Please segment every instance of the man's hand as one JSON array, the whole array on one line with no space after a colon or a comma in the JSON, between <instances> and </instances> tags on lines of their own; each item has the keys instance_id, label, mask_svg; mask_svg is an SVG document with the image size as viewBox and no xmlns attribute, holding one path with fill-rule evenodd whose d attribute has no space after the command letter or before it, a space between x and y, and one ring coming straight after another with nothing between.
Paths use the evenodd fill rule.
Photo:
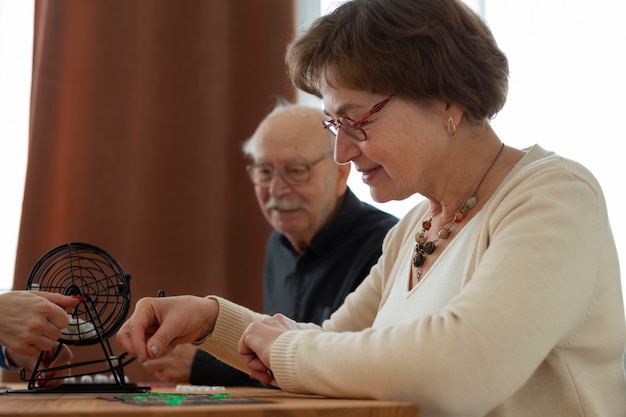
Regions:
<instances>
[{"instance_id":1,"label":"man's hand","mask_svg":"<svg viewBox=\"0 0 626 417\"><path fill-rule=\"evenodd\" d=\"M198 348L190 344L180 344L168 354L159 358L146 361L144 364L145 369L154 374L159 381L170 382L190 383L191 369L194 357Z\"/></svg>"}]
</instances>

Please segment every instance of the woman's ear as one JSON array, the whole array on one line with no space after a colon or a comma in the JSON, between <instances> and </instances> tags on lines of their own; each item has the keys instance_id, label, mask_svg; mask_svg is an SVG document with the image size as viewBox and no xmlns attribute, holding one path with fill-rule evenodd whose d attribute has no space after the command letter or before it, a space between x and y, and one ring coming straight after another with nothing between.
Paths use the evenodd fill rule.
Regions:
<instances>
[{"instance_id":1,"label":"woman's ear","mask_svg":"<svg viewBox=\"0 0 626 417\"><path fill-rule=\"evenodd\" d=\"M444 126L450 137L456 136L455 135L458 127L461 122L463 115L463 110L459 106L449 103L445 103L445 108L442 119Z\"/></svg>"}]
</instances>

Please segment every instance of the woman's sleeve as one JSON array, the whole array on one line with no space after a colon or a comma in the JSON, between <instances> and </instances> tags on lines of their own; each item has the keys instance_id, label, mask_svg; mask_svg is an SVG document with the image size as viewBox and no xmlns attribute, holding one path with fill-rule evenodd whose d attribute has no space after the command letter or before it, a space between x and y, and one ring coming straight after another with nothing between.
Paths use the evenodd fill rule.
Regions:
<instances>
[{"instance_id":1,"label":"woman's sleeve","mask_svg":"<svg viewBox=\"0 0 626 417\"><path fill-rule=\"evenodd\" d=\"M379 329L363 329L376 315L371 301L382 294L382 278L370 276L323 328L328 331L311 330L287 332L276 340L271 356L272 368L279 385L286 390L332 396L414 401L423 409L467 415L482 415L511 396L524 384L560 340L575 332L587 312L598 276L599 260L608 225L603 198L595 183L556 166L526 178L515 187L502 192L484 213L488 219L478 239L465 287L448 305L437 314L416 319L406 324ZM347 322L357 323L352 329Z\"/></svg>"}]
</instances>

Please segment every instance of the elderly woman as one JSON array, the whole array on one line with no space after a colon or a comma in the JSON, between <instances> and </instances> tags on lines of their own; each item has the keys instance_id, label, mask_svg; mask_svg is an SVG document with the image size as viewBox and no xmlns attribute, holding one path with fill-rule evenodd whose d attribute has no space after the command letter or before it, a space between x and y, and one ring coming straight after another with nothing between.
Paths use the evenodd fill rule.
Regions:
<instances>
[{"instance_id":1,"label":"elderly woman","mask_svg":"<svg viewBox=\"0 0 626 417\"><path fill-rule=\"evenodd\" d=\"M216 296L141 300L118 336L124 347L144 360L170 352L173 342L199 342L202 348L243 369L247 366L254 377L288 391L332 396L404 400L418 403L421 416L626 416L626 389L621 362L626 334L618 259L601 188L587 168L534 145L522 151L505 145L488 123L507 99L508 64L484 22L457 0L353 0L320 19L289 46L287 58L294 85L322 98L329 118L323 125L336 135L335 159L339 163L352 162L378 202L402 199L417 193L426 197L385 238L382 257L363 283L321 327L294 322L282 316L264 317Z\"/></svg>"}]
</instances>

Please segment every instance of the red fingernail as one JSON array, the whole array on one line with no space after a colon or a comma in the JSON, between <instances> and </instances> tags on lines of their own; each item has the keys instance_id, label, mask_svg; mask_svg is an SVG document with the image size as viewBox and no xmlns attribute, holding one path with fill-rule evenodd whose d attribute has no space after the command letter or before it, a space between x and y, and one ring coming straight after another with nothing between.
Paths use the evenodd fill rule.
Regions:
<instances>
[{"instance_id":1,"label":"red fingernail","mask_svg":"<svg viewBox=\"0 0 626 417\"><path fill-rule=\"evenodd\" d=\"M87 298L83 296L79 295L71 295L70 298L78 299L79 300L85 302L83 301L87 301Z\"/></svg>"}]
</instances>

